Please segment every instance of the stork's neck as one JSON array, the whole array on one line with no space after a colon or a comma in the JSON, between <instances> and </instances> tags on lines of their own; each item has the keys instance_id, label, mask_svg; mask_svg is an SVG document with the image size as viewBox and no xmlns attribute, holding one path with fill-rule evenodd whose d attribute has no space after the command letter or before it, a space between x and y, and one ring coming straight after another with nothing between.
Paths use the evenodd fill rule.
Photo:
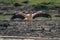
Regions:
<instances>
[{"instance_id":1,"label":"stork's neck","mask_svg":"<svg viewBox=\"0 0 60 40\"><path fill-rule=\"evenodd\" d=\"M32 12L28 13L31 15L28 16L32 17Z\"/></svg>"}]
</instances>

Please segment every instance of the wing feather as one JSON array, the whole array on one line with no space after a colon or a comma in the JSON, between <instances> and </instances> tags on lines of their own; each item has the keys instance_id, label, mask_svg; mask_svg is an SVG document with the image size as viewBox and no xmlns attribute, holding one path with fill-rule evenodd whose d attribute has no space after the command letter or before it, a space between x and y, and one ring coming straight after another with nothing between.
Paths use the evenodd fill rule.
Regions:
<instances>
[{"instance_id":1,"label":"wing feather","mask_svg":"<svg viewBox=\"0 0 60 40\"><path fill-rule=\"evenodd\" d=\"M26 17L26 14L22 12L19 12L18 15Z\"/></svg>"},{"instance_id":2,"label":"wing feather","mask_svg":"<svg viewBox=\"0 0 60 40\"><path fill-rule=\"evenodd\" d=\"M19 18L23 19L27 16L25 15L27 14L20 12L14 15L13 16L11 19Z\"/></svg>"},{"instance_id":3,"label":"wing feather","mask_svg":"<svg viewBox=\"0 0 60 40\"><path fill-rule=\"evenodd\" d=\"M47 17L45 18L52 17L50 15L45 13L46 12L39 11L33 14L33 19L37 17Z\"/></svg>"}]
</instances>

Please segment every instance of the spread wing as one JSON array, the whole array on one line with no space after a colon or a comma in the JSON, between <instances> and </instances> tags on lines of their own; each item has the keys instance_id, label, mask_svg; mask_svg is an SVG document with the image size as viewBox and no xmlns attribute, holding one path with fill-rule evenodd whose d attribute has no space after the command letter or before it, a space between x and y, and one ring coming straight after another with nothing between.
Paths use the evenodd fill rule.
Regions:
<instances>
[{"instance_id":1,"label":"spread wing","mask_svg":"<svg viewBox=\"0 0 60 40\"><path fill-rule=\"evenodd\" d=\"M49 18L50 17L51 19L51 15L45 13L45 12L40 11L33 14L33 19L37 18L38 17L44 17Z\"/></svg>"},{"instance_id":2,"label":"spread wing","mask_svg":"<svg viewBox=\"0 0 60 40\"><path fill-rule=\"evenodd\" d=\"M17 15L21 16L26 17L26 14L21 12L17 14Z\"/></svg>"},{"instance_id":3,"label":"spread wing","mask_svg":"<svg viewBox=\"0 0 60 40\"><path fill-rule=\"evenodd\" d=\"M20 18L21 19L25 19L26 15L25 13L20 12L14 15L13 16L11 19Z\"/></svg>"}]
</instances>

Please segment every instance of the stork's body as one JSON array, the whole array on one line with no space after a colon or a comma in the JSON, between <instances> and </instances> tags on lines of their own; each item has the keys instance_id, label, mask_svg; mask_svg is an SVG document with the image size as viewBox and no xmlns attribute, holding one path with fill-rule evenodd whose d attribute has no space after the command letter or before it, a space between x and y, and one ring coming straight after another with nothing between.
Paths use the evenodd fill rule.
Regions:
<instances>
[{"instance_id":1,"label":"stork's body","mask_svg":"<svg viewBox=\"0 0 60 40\"><path fill-rule=\"evenodd\" d=\"M24 20L32 20L33 18L32 19L33 15L32 13L28 13L30 14L26 14L26 16Z\"/></svg>"}]
</instances>

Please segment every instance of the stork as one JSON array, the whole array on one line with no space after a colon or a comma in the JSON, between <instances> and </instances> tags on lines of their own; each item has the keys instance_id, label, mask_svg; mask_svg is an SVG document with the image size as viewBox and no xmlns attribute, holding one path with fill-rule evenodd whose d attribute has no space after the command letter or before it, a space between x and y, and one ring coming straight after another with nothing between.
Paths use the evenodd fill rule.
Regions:
<instances>
[{"instance_id":1,"label":"stork","mask_svg":"<svg viewBox=\"0 0 60 40\"><path fill-rule=\"evenodd\" d=\"M37 17L42 17L51 18L51 16L50 15L45 13L46 12L40 11L39 11L35 13L30 12L29 14L26 14L22 12L20 12L14 15L13 16L11 19L20 18L24 20L31 20L36 18Z\"/></svg>"}]
</instances>

